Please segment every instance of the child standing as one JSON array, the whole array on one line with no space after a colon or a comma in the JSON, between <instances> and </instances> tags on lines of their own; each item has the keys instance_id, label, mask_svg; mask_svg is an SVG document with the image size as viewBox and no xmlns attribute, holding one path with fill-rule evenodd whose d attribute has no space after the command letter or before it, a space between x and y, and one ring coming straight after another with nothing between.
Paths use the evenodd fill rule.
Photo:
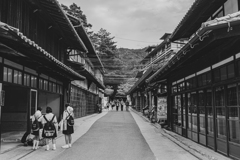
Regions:
<instances>
[{"instance_id":1,"label":"child standing","mask_svg":"<svg viewBox=\"0 0 240 160\"><path fill-rule=\"evenodd\" d=\"M42 137L45 138L46 142L47 146L46 144L46 149L44 150L48 151L49 149L49 144L51 140L52 142L52 149L55 150L56 150L56 141L58 125L56 116L52 113L52 109L51 107L47 107L46 110L46 115L44 115L42 119L43 129Z\"/></svg>"},{"instance_id":2,"label":"child standing","mask_svg":"<svg viewBox=\"0 0 240 160\"><path fill-rule=\"evenodd\" d=\"M42 122L41 124L42 119L42 115L41 110L43 109L39 107L35 113L32 117L32 130L31 134L34 135L33 142L33 148L31 149L35 150L38 149L39 142L40 138L40 129L42 129Z\"/></svg>"},{"instance_id":3,"label":"child standing","mask_svg":"<svg viewBox=\"0 0 240 160\"><path fill-rule=\"evenodd\" d=\"M73 145L71 144L72 142L72 138L71 134L75 133L74 132L73 124L69 124L72 122L67 122L71 119L69 118L74 118L73 109L72 107L71 107L67 104L65 105L66 109L63 113L63 120L61 121L67 121L66 126L67 124L66 130L63 130L63 134L65 135L65 139L66 145L62 146L62 148L69 148Z\"/></svg>"}]
</instances>

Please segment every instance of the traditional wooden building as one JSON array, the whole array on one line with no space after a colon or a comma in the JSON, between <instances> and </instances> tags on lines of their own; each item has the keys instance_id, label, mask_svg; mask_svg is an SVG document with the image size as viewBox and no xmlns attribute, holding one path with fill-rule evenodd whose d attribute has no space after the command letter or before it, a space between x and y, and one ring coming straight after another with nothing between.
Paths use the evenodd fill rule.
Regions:
<instances>
[{"instance_id":1,"label":"traditional wooden building","mask_svg":"<svg viewBox=\"0 0 240 160\"><path fill-rule=\"evenodd\" d=\"M171 35L172 34L166 33L159 39L164 40L157 46L151 46L146 49L147 54L140 63L139 71L137 75L138 80L134 85L128 92L131 96L132 102L133 100L132 105L135 106L136 110L141 111L144 107L148 106L150 111L152 109L153 105L158 107L158 113L164 108L162 104L161 103L165 103L167 102L163 100L166 99L166 82L164 81L157 82L151 83L146 84L145 80L151 76L160 68L166 64L175 54L183 45L185 41L184 40L180 40L173 43L173 42L168 41L168 40ZM160 116L161 115L159 114L158 118L156 115L157 120Z\"/></svg>"},{"instance_id":2,"label":"traditional wooden building","mask_svg":"<svg viewBox=\"0 0 240 160\"><path fill-rule=\"evenodd\" d=\"M103 69L99 58L95 59L93 63L90 57L98 57L92 45L83 28L76 28L74 23L62 9L56 0L1 0L0 3L0 94L0 140L1 152L8 149L5 144L9 142L17 142L17 144L25 131L30 130L30 116L35 112L37 107L42 107L44 113L47 106L50 106L59 121L64 108L64 103L72 103L77 117L79 117L94 113L96 104L99 97L99 89L104 87L102 80L102 73Z\"/></svg>"},{"instance_id":3,"label":"traditional wooden building","mask_svg":"<svg viewBox=\"0 0 240 160\"><path fill-rule=\"evenodd\" d=\"M210 148L227 156L240 159L240 122L240 89L239 85L240 79L240 49L239 45L240 41L240 32L239 28L240 22L240 14L239 10L240 0L196 0L182 20L168 39L173 42L181 38L188 38L187 44L182 47L170 61L145 81L151 83L167 79L167 96L168 118L168 124L172 131L177 133L198 143Z\"/></svg>"}]
</instances>

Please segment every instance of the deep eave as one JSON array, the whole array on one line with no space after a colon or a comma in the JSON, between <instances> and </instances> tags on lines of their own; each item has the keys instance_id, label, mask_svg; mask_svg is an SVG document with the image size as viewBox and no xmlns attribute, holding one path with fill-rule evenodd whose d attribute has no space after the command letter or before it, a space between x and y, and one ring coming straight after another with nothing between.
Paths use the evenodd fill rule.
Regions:
<instances>
[{"instance_id":1,"label":"deep eave","mask_svg":"<svg viewBox=\"0 0 240 160\"><path fill-rule=\"evenodd\" d=\"M75 28L80 37L81 38L82 38L84 44L87 48L88 49L88 53L87 55L90 60L94 66L95 67L101 70L103 74L105 71L105 70L100 58L99 58L98 54L95 49L88 35L87 34L85 29L79 20L75 17L69 14L67 14L68 17L74 25Z\"/></svg>"},{"instance_id":2,"label":"deep eave","mask_svg":"<svg viewBox=\"0 0 240 160\"><path fill-rule=\"evenodd\" d=\"M51 54L46 51L33 41L22 34L24 33L19 32L19 30L4 23L0 22L0 42L5 45L21 53L24 56L20 56L24 59L22 60L29 58L36 62L35 65L36 68L38 64L41 69L44 69L44 67L46 71L57 73L58 75L65 76L65 78L72 80L85 80L85 78L75 71L57 59Z\"/></svg>"},{"instance_id":3,"label":"deep eave","mask_svg":"<svg viewBox=\"0 0 240 160\"><path fill-rule=\"evenodd\" d=\"M46 20L48 20L47 19L53 23L55 23L55 25L60 31L60 32L68 45L73 48L77 49L81 51L86 52L88 51L81 39L78 35L75 29L67 16L61 7L58 1L56 0L28 0L31 4L39 8L39 11L37 9L36 12L41 12L39 13L43 15L44 15Z\"/></svg>"},{"instance_id":4,"label":"deep eave","mask_svg":"<svg viewBox=\"0 0 240 160\"><path fill-rule=\"evenodd\" d=\"M235 13L221 18L203 23L202 26L189 41L189 42L180 49L177 53L167 64L162 67L150 77L146 80L147 83L151 83L158 80L166 78L167 75L174 70L175 70L188 61L195 60L194 56L200 55L201 54L206 53L207 49L212 47L214 48L223 46L224 41L233 39L233 41L236 39L240 38L240 28L239 30L240 22L240 12ZM201 50L205 50L204 52L200 52Z\"/></svg>"},{"instance_id":5,"label":"deep eave","mask_svg":"<svg viewBox=\"0 0 240 160\"><path fill-rule=\"evenodd\" d=\"M188 38L197 30L201 27L202 22L205 22L225 1L226 3L226 0L195 0L195 1L187 12L183 18L177 26L170 37L171 41L174 41L178 39L184 38Z\"/></svg>"}]
</instances>

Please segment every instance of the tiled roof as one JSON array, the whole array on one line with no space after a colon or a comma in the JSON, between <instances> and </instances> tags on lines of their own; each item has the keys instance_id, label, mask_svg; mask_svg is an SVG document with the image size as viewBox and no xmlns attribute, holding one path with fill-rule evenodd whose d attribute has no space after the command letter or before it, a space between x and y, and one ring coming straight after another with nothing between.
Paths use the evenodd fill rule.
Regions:
<instances>
[{"instance_id":1,"label":"tiled roof","mask_svg":"<svg viewBox=\"0 0 240 160\"><path fill-rule=\"evenodd\" d=\"M231 31L232 26L236 25L240 25L240 12L237 12L226 16L202 23L201 28L189 39L188 43L183 46L171 60L156 72L150 77L145 81L148 83L149 83L154 79L161 76L162 73L165 72L169 71L170 68L181 59L187 55L195 46L197 41L203 41L208 35L208 34L214 30L226 27L227 28L227 32Z\"/></svg>"},{"instance_id":2,"label":"tiled roof","mask_svg":"<svg viewBox=\"0 0 240 160\"><path fill-rule=\"evenodd\" d=\"M72 74L73 74L83 80L86 78L82 76L69 67L67 66L63 63L57 59L41 47L33 41L28 38L22 33L19 30L4 23L0 22L0 29L4 29L5 30L11 34L15 37L17 37L23 40L24 42L38 50L38 51L46 57L48 58L57 65L63 69L66 70Z\"/></svg>"}]
</instances>

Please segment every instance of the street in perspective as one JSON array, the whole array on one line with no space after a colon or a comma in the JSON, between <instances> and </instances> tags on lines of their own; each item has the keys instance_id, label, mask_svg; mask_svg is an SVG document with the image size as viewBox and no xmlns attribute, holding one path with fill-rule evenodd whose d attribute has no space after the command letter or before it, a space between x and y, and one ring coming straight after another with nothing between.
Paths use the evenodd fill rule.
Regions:
<instances>
[{"instance_id":1,"label":"street in perspective","mask_svg":"<svg viewBox=\"0 0 240 160\"><path fill-rule=\"evenodd\" d=\"M240 160L240 0L100 0L0 0L0 160L137 160Z\"/></svg>"},{"instance_id":2,"label":"street in perspective","mask_svg":"<svg viewBox=\"0 0 240 160\"><path fill-rule=\"evenodd\" d=\"M71 148L63 149L61 146L65 143L63 135L60 135L57 139L57 150L45 151L45 146L41 146L38 150L33 151L31 146L24 146L18 147L0 155L0 160L10 160L8 159L25 160L37 159L56 160L74 159L93 160L97 159L100 160L112 159L120 160L124 159L129 160L171 160L178 159L176 160L219 159L228 159L222 155L204 148L199 145L195 145L190 142L178 140L173 137L177 135L168 136L160 126L153 125L150 121L134 111L130 107L129 111L126 111L124 106L124 111L116 111L116 109L110 110L104 109L101 114L96 114L82 118L76 119L75 131Z\"/></svg>"}]
</instances>

